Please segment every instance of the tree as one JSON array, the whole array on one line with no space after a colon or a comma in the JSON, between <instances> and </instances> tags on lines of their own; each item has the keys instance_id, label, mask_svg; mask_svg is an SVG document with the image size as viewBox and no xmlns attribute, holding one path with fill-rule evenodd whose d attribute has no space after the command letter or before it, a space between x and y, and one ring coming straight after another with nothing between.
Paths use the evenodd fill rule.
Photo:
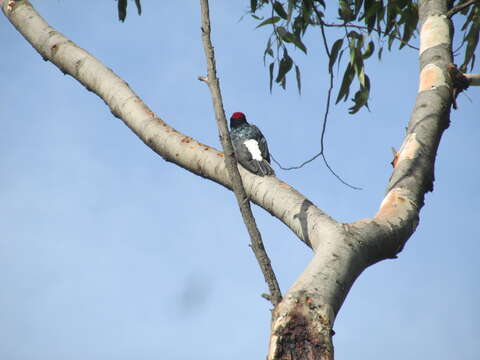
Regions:
<instances>
[{"instance_id":1,"label":"tree","mask_svg":"<svg viewBox=\"0 0 480 360\"><path fill-rule=\"evenodd\" d=\"M358 243L352 245L359 251L369 255L364 264L360 264L353 260L353 255L343 248L343 244L348 243L354 240L356 236L360 236L373 223L367 221L348 226L343 224L339 224L326 217L309 201L287 187L283 185L276 179L270 179L274 183L266 182L260 182L256 179L242 172L247 190L254 201L263 207L267 207L269 211L278 216L283 213L283 219L296 233L303 240L316 248L321 244L319 235L325 232L334 239L339 236L343 237L342 242L335 245L340 247L339 251L345 251L345 262L353 261L347 272L345 267L341 267L338 271L343 271L342 279L344 288L340 289L336 284L335 278L328 277L329 281L333 281L335 295L331 300L335 302L325 304L325 299L314 291L315 286L306 286L301 283L309 278L303 276L287 294L286 301L284 301L276 311L277 315L284 311L294 328L302 328L305 324L321 325L322 327L318 333L323 334L324 338L309 338L301 337L293 340L307 341L316 344L316 340L321 342L321 351L324 351L323 344L326 344L326 353L331 354L330 342L330 330L333 323L334 317L355 277L362 271L365 265L379 260L387 256L393 256L399 251L410 234L414 230L414 226L411 225L417 216L416 209L409 209L414 212L405 212L410 223L410 228L396 238L390 237L392 241L389 249L383 248L379 248L377 253L373 257L371 250L363 247L358 247ZM227 179L223 170L223 160L216 151L210 148L197 145L195 149L192 149L192 144L196 144L192 139L181 135L168 128L168 126L158 120L152 120L168 130L168 135L160 133L153 137L145 132L142 139L151 146L157 146L157 151L171 160L178 162L183 166L195 172L228 186ZM393 204L398 206L395 208L401 212L406 209L399 205L404 197L408 199L412 196L402 193L408 187L412 193L416 191L416 196L405 202L407 207L412 204L411 200L417 204L421 204L423 200L423 192L429 189L431 177L431 172L427 160L427 165L420 166L419 172L424 174L419 178L421 184L414 184L407 182L402 191L398 190L389 193L388 199L393 199ZM407 150L413 149L414 158L418 148L417 146L420 142L424 146L423 136L427 135L418 133L416 136L422 136L422 141L418 142L412 137L412 133L410 133L409 139L400 154L400 160L404 160L405 168L401 166L402 161L398 161L392 182L398 174L409 174L409 170L412 162L409 158L413 153ZM299 312L308 317L310 316L315 317L323 313L317 309L324 309L324 319L326 323L315 321L299 321L298 313L289 298L295 300L296 296L302 299L300 303L307 306L300 307ZM122 115L123 120L127 122L131 128L142 136L141 132L148 130L143 125L138 127L133 123L129 123L128 116L131 116L136 121L132 113L126 112L130 115ZM156 140L155 136L165 136L169 143L175 142L171 139L178 137L178 144L174 144L164 147ZM446 92L441 94L444 100L441 106L443 116L449 107L449 93ZM193 165L191 159L187 155L198 156L200 148L203 155L211 154L211 157L206 156L201 158L205 163L200 162ZM439 130L431 135L433 140L434 145L428 150L433 152L428 158L432 160L438 138L442 131ZM318 262L329 260L325 257L326 251L318 252L311 264L315 265ZM273 201L278 196L288 197L292 200L286 201ZM383 212L392 210L388 207L389 201L385 201L383 209L380 214L381 216ZM121 110L116 107L114 103L110 103L113 112L118 115ZM269 186L279 190L279 193L273 194L268 191ZM436 130L430 126L425 129L420 129L425 132ZM317 266L320 273L329 267ZM314 227L316 221L322 221L322 226ZM379 231L383 230L381 224L375 223L374 226L378 226ZM133 103L133 110L143 112L142 108L135 108ZM14 10L11 14L20 14L20 10ZM292 211L291 204L296 204L297 208ZM50 51L57 51L53 43ZM299 286L301 286L301 291L294 292ZM89 85L87 86L94 91L97 90ZM178 146L179 150L175 150L172 146ZM116 98L119 94L118 89L114 91L116 92ZM411 179L408 175L403 181ZM155 125L148 125L149 130ZM66 68L62 68L68 72L72 71ZM75 64L80 69L80 63ZM283 210L281 206L288 206ZM310 312L313 307L316 311ZM124 91L129 90L124 86ZM273 200L268 200L270 195ZM328 282L321 283L325 286ZM5 8L9 4L3 4ZM37 30L34 34L40 34ZM444 90L437 90L441 93ZM447 121L444 117L442 121ZM384 238L389 238L386 234ZM283 328L288 330L288 326ZM345 228L349 231L344 232ZM82 63L81 67L85 67Z\"/></svg>"}]
</instances>

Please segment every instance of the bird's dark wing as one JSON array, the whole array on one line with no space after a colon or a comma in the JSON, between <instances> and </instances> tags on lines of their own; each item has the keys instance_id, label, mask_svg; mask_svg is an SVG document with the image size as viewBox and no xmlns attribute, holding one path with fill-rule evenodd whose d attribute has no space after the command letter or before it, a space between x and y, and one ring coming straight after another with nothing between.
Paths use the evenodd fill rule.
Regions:
<instances>
[{"instance_id":1,"label":"bird's dark wing","mask_svg":"<svg viewBox=\"0 0 480 360\"><path fill-rule=\"evenodd\" d=\"M252 125L252 127L256 134L255 133L255 138L257 139L261 153L262 157L269 163L270 163L270 156L266 139L263 135L258 127L254 125Z\"/></svg>"},{"instance_id":2,"label":"bird's dark wing","mask_svg":"<svg viewBox=\"0 0 480 360\"><path fill-rule=\"evenodd\" d=\"M252 156L248 149L245 145L241 137L236 131L232 131L230 134L231 136L232 144L234 148L235 155L237 159L240 163L245 162L246 162L252 159Z\"/></svg>"}]
</instances>

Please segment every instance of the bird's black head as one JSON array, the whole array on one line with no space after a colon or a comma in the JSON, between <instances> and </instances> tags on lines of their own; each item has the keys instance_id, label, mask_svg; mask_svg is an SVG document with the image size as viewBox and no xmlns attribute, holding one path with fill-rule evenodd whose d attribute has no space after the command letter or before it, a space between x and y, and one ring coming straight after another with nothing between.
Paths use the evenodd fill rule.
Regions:
<instances>
[{"instance_id":1,"label":"bird's black head","mask_svg":"<svg viewBox=\"0 0 480 360\"><path fill-rule=\"evenodd\" d=\"M240 112L236 112L234 113L233 113L230 119L230 128L233 129L238 127L242 125L247 123L246 118L244 113Z\"/></svg>"}]
</instances>

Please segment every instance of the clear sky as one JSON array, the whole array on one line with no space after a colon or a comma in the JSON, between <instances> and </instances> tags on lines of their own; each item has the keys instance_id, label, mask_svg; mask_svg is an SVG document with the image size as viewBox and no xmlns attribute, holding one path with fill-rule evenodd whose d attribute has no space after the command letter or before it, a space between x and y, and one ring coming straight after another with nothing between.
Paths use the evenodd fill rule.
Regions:
<instances>
[{"instance_id":1,"label":"clear sky","mask_svg":"<svg viewBox=\"0 0 480 360\"><path fill-rule=\"evenodd\" d=\"M266 290L231 192L165 161L148 149L122 122L113 117L102 101L52 65L44 61L0 14L0 88L0 360L264 359L269 335L270 304L259 296ZM459 110L452 112L451 126L444 134L437 157L435 191L427 195L419 227L397 260L384 261L366 270L354 285L335 323L336 359L396 359L477 360L480 328L479 242L478 155L480 151L479 88L473 88L459 98ZM198 2L142 1L145 13L138 17L131 2L126 23L118 23L114 1L50 1L33 1L48 22L119 74L160 117L184 133L219 149L219 144L208 88L196 78L205 74L205 61L201 45ZM418 62L416 50L406 49L401 52L384 53L384 61L366 63L374 85L369 109L351 117L345 104L332 108L326 140L326 153L334 169L348 181L365 189L357 192L339 183L318 160L300 170L287 172L277 168L277 176L299 190L323 210L339 221L349 222L372 216L379 207L391 170L391 147L399 148L417 91ZM328 79L318 30L308 35L309 56L292 52L303 68L303 94L299 96L291 76L287 92L275 87L269 94L267 69L263 65L262 56L269 29L255 29L255 23L245 14L249 1L211 1L211 14L218 69L227 115L240 110L267 135L272 154L285 165L297 165L318 151ZM283 291L287 290L308 262L312 253L282 224L260 208L254 209Z\"/></svg>"}]
</instances>

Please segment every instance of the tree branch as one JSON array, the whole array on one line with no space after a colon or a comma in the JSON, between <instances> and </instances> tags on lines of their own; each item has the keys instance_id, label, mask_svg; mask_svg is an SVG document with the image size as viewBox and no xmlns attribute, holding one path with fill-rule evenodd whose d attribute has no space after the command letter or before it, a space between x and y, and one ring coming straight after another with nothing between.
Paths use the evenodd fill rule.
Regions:
<instances>
[{"instance_id":1,"label":"tree branch","mask_svg":"<svg viewBox=\"0 0 480 360\"><path fill-rule=\"evenodd\" d=\"M310 263L286 294L281 304L274 310L269 360L304 359L333 359L333 347L331 341L332 326L345 297L356 278L367 267L386 258L395 258L416 228L426 192L433 190L434 168L435 157L442 134L449 124L450 107L452 103L452 84L445 75L452 60L450 20L437 14L446 13L446 0L433 1L419 0L419 14L421 26L420 87L415 106L410 119L406 135L389 182L386 195L375 217L348 224L339 233L326 235ZM290 350L295 356L288 355Z\"/></svg>"},{"instance_id":2,"label":"tree branch","mask_svg":"<svg viewBox=\"0 0 480 360\"><path fill-rule=\"evenodd\" d=\"M474 4L480 4L480 0L468 0L454 6L454 7L447 12L447 17L450 18L457 13L470 6Z\"/></svg>"},{"instance_id":3,"label":"tree branch","mask_svg":"<svg viewBox=\"0 0 480 360\"><path fill-rule=\"evenodd\" d=\"M469 80L469 85L472 86L480 86L480 74L469 74L467 73L463 75Z\"/></svg>"},{"instance_id":4,"label":"tree branch","mask_svg":"<svg viewBox=\"0 0 480 360\"><path fill-rule=\"evenodd\" d=\"M252 249L260 266L261 270L268 285L270 292L269 299L275 307L282 299L281 292L274 272L271 266L270 260L263 244L262 238L251 209L249 201L242 182L230 137L225 116L220 88L219 81L216 75L216 69L214 52L210 36L211 31L208 0L200 0L201 7L202 29L202 39L207 63L208 71L207 82L211 93L214 110L221 143L224 150L226 166L243 220L250 236Z\"/></svg>"}]
</instances>

